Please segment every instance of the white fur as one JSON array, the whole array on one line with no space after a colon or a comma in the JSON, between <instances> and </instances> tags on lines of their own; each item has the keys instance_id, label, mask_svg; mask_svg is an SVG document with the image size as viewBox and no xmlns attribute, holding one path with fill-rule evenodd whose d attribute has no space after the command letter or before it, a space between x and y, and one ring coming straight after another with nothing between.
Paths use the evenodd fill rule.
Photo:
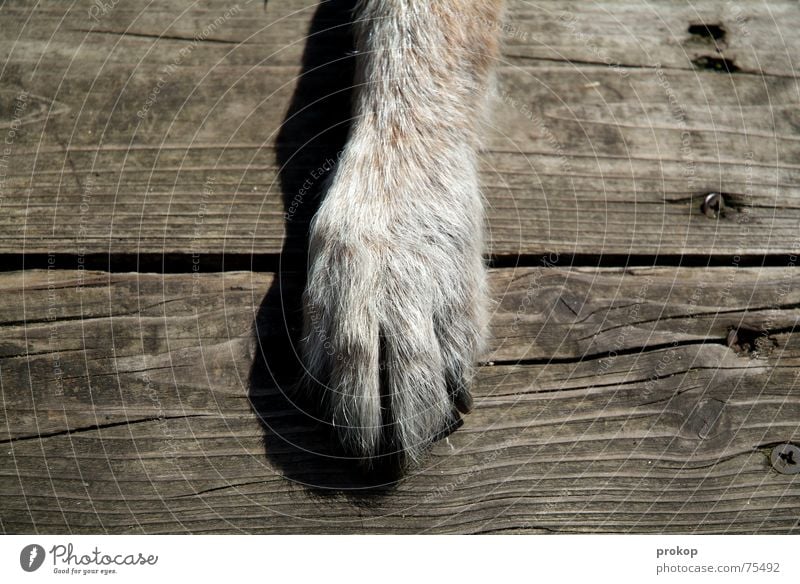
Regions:
<instances>
[{"instance_id":1,"label":"white fur","mask_svg":"<svg viewBox=\"0 0 800 584\"><path fill-rule=\"evenodd\" d=\"M355 21L359 54L354 123L348 143L311 227L309 274L304 300L305 314L304 355L308 379L327 386L314 386L346 451L366 461L385 453L397 453L407 462L417 462L427 446L457 420L456 404L466 410L472 366L485 338L487 297L483 249L483 204L477 177L478 130L489 82L491 56L474 33L498 35L488 22L474 22L497 14L499 2L486 0L440 0L435 10L424 0L361 0Z\"/></svg>"}]
</instances>

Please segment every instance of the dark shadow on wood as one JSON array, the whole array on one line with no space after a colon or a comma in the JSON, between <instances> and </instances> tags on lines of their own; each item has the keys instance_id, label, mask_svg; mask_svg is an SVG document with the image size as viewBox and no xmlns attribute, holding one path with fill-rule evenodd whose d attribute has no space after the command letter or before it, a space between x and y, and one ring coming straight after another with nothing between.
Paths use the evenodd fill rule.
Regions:
<instances>
[{"instance_id":1,"label":"dark shadow on wood","mask_svg":"<svg viewBox=\"0 0 800 584\"><path fill-rule=\"evenodd\" d=\"M368 505L375 495L391 490L392 475L381 472L366 472L336 449L330 426L319 419L318 403L304 403L294 389L303 371L298 340L302 332L301 294L305 283L308 225L318 206L325 177L338 158L349 132L354 63L351 15L355 0L333 0L319 5L313 19L303 57L302 73L276 143L286 224L286 237L275 280L262 302L256 317L257 353L250 372L249 395L251 406L260 419L264 432L265 453L271 464L289 480L295 481L320 494L331 493L347 495ZM300 249L303 255L286 252Z\"/></svg>"}]
</instances>

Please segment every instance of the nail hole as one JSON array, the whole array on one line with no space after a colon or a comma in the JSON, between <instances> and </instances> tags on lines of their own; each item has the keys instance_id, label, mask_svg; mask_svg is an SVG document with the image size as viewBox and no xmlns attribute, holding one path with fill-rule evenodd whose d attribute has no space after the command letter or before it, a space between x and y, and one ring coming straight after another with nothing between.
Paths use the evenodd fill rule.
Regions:
<instances>
[{"instance_id":1,"label":"nail hole","mask_svg":"<svg viewBox=\"0 0 800 584\"><path fill-rule=\"evenodd\" d=\"M724 28L721 24L693 24L688 27L688 32L693 35L706 39L711 39L716 41L724 39L726 32Z\"/></svg>"},{"instance_id":2,"label":"nail hole","mask_svg":"<svg viewBox=\"0 0 800 584\"><path fill-rule=\"evenodd\" d=\"M732 60L721 57L712 57L705 56L694 59L692 63L699 69L714 71L718 72L735 73L741 71Z\"/></svg>"},{"instance_id":3,"label":"nail hole","mask_svg":"<svg viewBox=\"0 0 800 584\"><path fill-rule=\"evenodd\" d=\"M742 202L742 196L734 193L718 192L705 192L694 196L702 197L702 201L700 205L700 211L710 219L724 218L731 214L742 212L744 206Z\"/></svg>"},{"instance_id":4,"label":"nail hole","mask_svg":"<svg viewBox=\"0 0 800 584\"><path fill-rule=\"evenodd\" d=\"M761 354L762 355L769 354L778 344L774 338L770 336L768 331L745 327L730 328L726 340L727 346L739 353L754 354L752 355Z\"/></svg>"},{"instance_id":5,"label":"nail hole","mask_svg":"<svg viewBox=\"0 0 800 584\"><path fill-rule=\"evenodd\" d=\"M711 192L705 196L701 205L701 212L709 218L718 218L724 214L725 205L725 198L723 194L716 192Z\"/></svg>"}]
</instances>

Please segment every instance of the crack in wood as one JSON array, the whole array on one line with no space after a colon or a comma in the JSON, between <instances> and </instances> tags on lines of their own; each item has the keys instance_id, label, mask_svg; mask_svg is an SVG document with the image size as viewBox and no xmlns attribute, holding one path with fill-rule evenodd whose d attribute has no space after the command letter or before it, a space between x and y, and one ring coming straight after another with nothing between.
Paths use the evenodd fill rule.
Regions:
<instances>
[{"instance_id":1,"label":"crack in wood","mask_svg":"<svg viewBox=\"0 0 800 584\"><path fill-rule=\"evenodd\" d=\"M209 493L234 489L245 486L260 484L268 484L275 481L271 480L257 480L255 481L249 481L210 488L190 493L169 497L169 499L183 499L201 496Z\"/></svg>"},{"instance_id":2,"label":"crack in wood","mask_svg":"<svg viewBox=\"0 0 800 584\"><path fill-rule=\"evenodd\" d=\"M709 337L704 339L696 339L678 340L667 343L662 343L633 347L612 351L605 351L573 357L508 360L493 360L489 362L482 362L480 366L488 366L491 362L491 366L539 365L558 364L574 364L588 362L595 360L611 358L610 353L615 352L614 358L621 356L642 354L681 347L697 345L722 345L727 347L726 341L727 337L718 339Z\"/></svg>"},{"instance_id":3,"label":"crack in wood","mask_svg":"<svg viewBox=\"0 0 800 584\"><path fill-rule=\"evenodd\" d=\"M660 70L665 71L688 72L708 71L713 74L723 71L731 75L755 76L760 78L767 77L795 80L800 80L800 77L784 74L744 70L735 65L731 60L714 57L701 56L692 61L695 67L685 67L637 64L616 62L592 61L593 60L535 56L520 54L504 53L504 57L526 61L549 62L569 65L625 69L640 70Z\"/></svg>"},{"instance_id":4,"label":"crack in wood","mask_svg":"<svg viewBox=\"0 0 800 584\"><path fill-rule=\"evenodd\" d=\"M746 315L752 318L757 312L770 310L783 311L800 309L800 303L793 303L785 305L773 305L762 307L740 307L728 310L719 310L714 312L694 313L688 313L680 315L666 316L650 319L617 325L596 332L591 335L577 338L578 341L583 341L621 328L632 327L652 323L673 320L683 320L701 317L716 317L720 315L741 313L743 317ZM792 333L796 327L794 325L787 327L781 327L761 331L768 336L785 333Z\"/></svg>"},{"instance_id":5,"label":"crack in wood","mask_svg":"<svg viewBox=\"0 0 800 584\"><path fill-rule=\"evenodd\" d=\"M103 424L99 424L38 434L18 436L12 438L0 440L0 444L11 444L19 442L38 440L54 437L67 436L92 432L105 429L124 426L130 426L143 423L158 422L164 420L199 418L210 418L214 416L208 414L186 414L188 415L170 416L158 416Z\"/></svg>"},{"instance_id":6,"label":"crack in wood","mask_svg":"<svg viewBox=\"0 0 800 584\"><path fill-rule=\"evenodd\" d=\"M158 34L137 32L96 29L87 29L77 28L68 30L71 32L78 32L91 34L114 35L112 36L139 38L155 40L167 40L183 42L216 44L237 45L242 44L241 41L195 36L190 37L175 35Z\"/></svg>"},{"instance_id":7,"label":"crack in wood","mask_svg":"<svg viewBox=\"0 0 800 584\"><path fill-rule=\"evenodd\" d=\"M686 369L677 370L670 373L644 377L639 377L630 380L615 382L547 389L538 389L534 388L530 391L518 391L506 393L499 393L493 392L489 398L502 397L517 397L527 395L535 395L555 393L565 393L595 389L621 387L649 382L654 382L670 378L679 375L687 375L695 371L708 370L716 371L723 369L727 371L734 370L751 370L751 367L720 366L711 367L709 366L692 366ZM644 406L666 401L672 397L693 389L697 389L698 385L692 387L677 391L669 397L649 402L638 404L640 406Z\"/></svg>"}]
</instances>

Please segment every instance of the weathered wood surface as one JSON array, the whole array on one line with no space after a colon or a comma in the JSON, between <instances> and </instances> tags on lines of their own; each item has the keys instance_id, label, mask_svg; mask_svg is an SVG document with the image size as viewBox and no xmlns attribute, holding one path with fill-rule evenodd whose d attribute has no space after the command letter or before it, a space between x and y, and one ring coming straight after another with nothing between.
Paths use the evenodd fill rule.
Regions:
<instances>
[{"instance_id":1,"label":"weathered wood surface","mask_svg":"<svg viewBox=\"0 0 800 584\"><path fill-rule=\"evenodd\" d=\"M795 266L800 243L799 5L795 2L511 2L494 122L486 146L482 179L490 206L491 251L506 268L492 270L493 339L475 383L476 407L461 429L437 445L421 469L389 488L335 458L324 431L296 409L283 394L299 371L290 338L296 334L297 260L314 199L297 196L306 181L319 185L318 167L340 147L348 111L348 70L347 41L341 10L306 0L209 2L128 0L101 12L92 2L22 1L0 7L0 254L34 269L0 274L0 532L118 533L249 532L255 533L648 532L800 533L800 475L779 475L768 463L773 444L799 440L800 275ZM204 273L233 255L239 268L285 251L282 276L256 271ZM723 192L727 207L717 218L701 212L701 200L711 191ZM136 269L139 253L146 268L187 273L119 273L120 266ZM105 256L116 272L70 269L100 264ZM688 256L693 267L645 267L649 263L679 264Z\"/></svg>"},{"instance_id":2,"label":"weathered wood surface","mask_svg":"<svg viewBox=\"0 0 800 584\"><path fill-rule=\"evenodd\" d=\"M0 514L5 532L77 532L438 532L549 531L786 532L798 529L800 483L771 469L768 458L771 445L798 438L800 333L793 331L800 312L800 274L795 270L657 268L636 270L540 268L493 271L492 280L499 301L493 321L496 338L475 386L476 407L461 429L439 444L423 467L391 489L366 496L352 469L330 458L324 432L296 412L280 395L289 385L260 369L253 322L258 314L265 351L284 325L279 310L260 308L264 290L275 284L270 274L149 275L51 270L10 273L0 276L0 384L4 405L0 427ZM731 328L754 331L750 345L725 343Z\"/></svg>"},{"instance_id":3,"label":"weathered wood surface","mask_svg":"<svg viewBox=\"0 0 800 584\"><path fill-rule=\"evenodd\" d=\"M265 12L262 2L122 2L91 19L91 0L73 2L24 2L4 3L0 16L5 33L0 41L0 89L6 132L15 118L19 126L11 141L0 201L0 252L182 252L273 253L296 249L304 228L301 212L287 230L284 214L306 180L318 185L311 173L337 150L337 138L322 140L314 135L347 118L347 59L324 65L347 51L340 9L322 7L314 22L316 2L305 0L271 2ZM787 252L797 248L800 140L798 67L800 11L795 1L741 4L716 1L639 3L610 1L576 5L560 1L530 3L512 0L493 129L486 146L483 182L490 206L491 252L498 256L541 252L724 255ZM717 220L700 211L703 196L712 190L725 192L729 209ZM721 25L726 33L718 40L688 31L694 23ZM719 72L721 58L729 61L732 73ZM21 109L14 97L27 96Z\"/></svg>"}]
</instances>

